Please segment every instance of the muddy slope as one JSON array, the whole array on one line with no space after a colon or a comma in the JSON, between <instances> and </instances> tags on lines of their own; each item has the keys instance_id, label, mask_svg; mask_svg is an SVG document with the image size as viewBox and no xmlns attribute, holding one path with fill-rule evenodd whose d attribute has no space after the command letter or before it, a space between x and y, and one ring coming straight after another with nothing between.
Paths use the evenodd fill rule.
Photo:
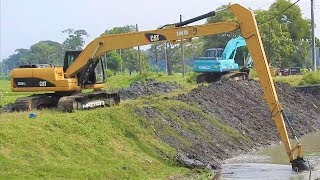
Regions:
<instances>
[{"instance_id":1,"label":"muddy slope","mask_svg":"<svg viewBox=\"0 0 320 180\"><path fill-rule=\"evenodd\" d=\"M234 128L242 132L247 134L257 142L263 145L268 143L268 141L274 141L277 137L275 132L274 125L271 119L272 118L265 101L263 99L262 90L258 81L243 81L239 82L231 82L210 84L208 87L200 87L185 95L181 95L176 99L190 103L196 103L200 108ZM297 92L298 91L286 84L280 83L276 83L276 89L285 112L291 121L296 130L298 135L301 135L313 131L318 130L320 126L320 102L310 94ZM256 132L262 133L262 134L267 137L257 136ZM269 130L274 130L273 132Z\"/></svg>"},{"instance_id":2,"label":"muddy slope","mask_svg":"<svg viewBox=\"0 0 320 180\"><path fill-rule=\"evenodd\" d=\"M278 142L279 138L266 103L262 99L262 91L259 83L255 81L243 81L239 82L235 82L215 83L208 86L201 86L184 95L180 95L174 100L186 103L201 110L202 112L187 110L177 106L170 109L171 113L175 115L174 119L155 107L147 107L137 111L138 114L152 121L156 134L164 141L180 151L178 159L182 164L192 167L197 166L205 166L210 165L214 168L218 168L218 163L227 158L241 154L260 147L272 144L274 142ZM276 86L279 98L298 136L311 132L320 131L320 102L312 94L298 91L286 84L277 83ZM219 124L213 122L210 118L214 118L228 128L223 127ZM169 129L176 134L163 133L164 129ZM191 128L198 126L199 132Z\"/></svg>"},{"instance_id":3,"label":"muddy slope","mask_svg":"<svg viewBox=\"0 0 320 180\"><path fill-rule=\"evenodd\" d=\"M131 99L133 99L150 95L160 93L166 93L170 92L175 89L180 88L181 88L181 85L175 82L159 82L154 79L145 79L145 81L141 82L135 82L130 85L131 86L120 90L119 93L122 100Z\"/></svg>"}]
</instances>

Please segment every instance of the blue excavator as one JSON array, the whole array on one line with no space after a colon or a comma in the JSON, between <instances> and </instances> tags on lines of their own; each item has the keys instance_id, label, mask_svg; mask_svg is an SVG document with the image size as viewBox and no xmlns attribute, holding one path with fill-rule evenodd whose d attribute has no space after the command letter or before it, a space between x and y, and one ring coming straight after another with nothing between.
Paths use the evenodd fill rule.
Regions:
<instances>
[{"instance_id":1,"label":"blue excavator","mask_svg":"<svg viewBox=\"0 0 320 180\"><path fill-rule=\"evenodd\" d=\"M252 67L253 62L249 53L246 58L236 58L238 53L238 48L246 46L246 42L243 37L239 36L230 40L227 44L225 48L216 48L206 49L204 52L204 57L200 57L200 58L194 61L194 72L202 73L197 76L197 83L210 82L221 80L239 80L248 79L249 75L250 68Z\"/></svg>"}]
</instances>

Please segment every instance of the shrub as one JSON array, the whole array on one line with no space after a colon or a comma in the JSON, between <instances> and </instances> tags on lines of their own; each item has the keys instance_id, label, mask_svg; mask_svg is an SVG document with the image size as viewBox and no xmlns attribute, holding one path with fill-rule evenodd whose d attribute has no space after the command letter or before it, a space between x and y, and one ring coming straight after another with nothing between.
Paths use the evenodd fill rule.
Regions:
<instances>
[{"instance_id":1,"label":"shrub","mask_svg":"<svg viewBox=\"0 0 320 180\"><path fill-rule=\"evenodd\" d=\"M0 92L0 108L4 106L5 102L4 101L4 96L2 92Z\"/></svg>"},{"instance_id":2,"label":"shrub","mask_svg":"<svg viewBox=\"0 0 320 180\"><path fill-rule=\"evenodd\" d=\"M250 75L251 78L258 78L258 76L257 72L255 68L251 68L250 71L249 75Z\"/></svg>"},{"instance_id":3,"label":"shrub","mask_svg":"<svg viewBox=\"0 0 320 180\"><path fill-rule=\"evenodd\" d=\"M145 80L146 79L151 76L152 76L152 73L146 72L144 73L139 74L135 75L132 79L131 77L130 81L132 83L140 81L138 82L144 82Z\"/></svg>"},{"instance_id":4,"label":"shrub","mask_svg":"<svg viewBox=\"0 0 320 180\"><path fill-rule=\"evenodd\" d=\"M305 85L316 84L320 84L320 73L319 71L317 72L309 72L304 75L302 79L299 83L299 85Z\"/></svg>"},{"instance_id":5,"label":"shrub","mask_svg":"<svg viewBox=\"0 0 320 180\"><path fill-rule=\"evenodd\" d=\"M191 84L196 84L196 80L198 75L199 75L199 73L191 72L192 73L188 73L187 76L187 82Z\"/></svg>"},{"instance_id":6,"label":"shrub","mask_svg":"<svg viewBox=\"0 0 320 180\"><path fill-rule=\"evenodd\" d=\"M114 74L114 72L112 70L108 69L106 71L106 76L109 77L113 76Z\"/></svg>"}]
</instances>

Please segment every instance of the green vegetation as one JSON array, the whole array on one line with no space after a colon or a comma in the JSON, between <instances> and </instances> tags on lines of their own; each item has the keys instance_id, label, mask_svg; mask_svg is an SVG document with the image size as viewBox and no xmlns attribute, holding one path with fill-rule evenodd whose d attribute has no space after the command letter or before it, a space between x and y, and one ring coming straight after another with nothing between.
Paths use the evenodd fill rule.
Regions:
<instances>
[{"instance_id":1,"label":"green vegetation","mask_svg":"<svg viewBox=\"0 0 320 180\"><path fill-rule=\"evenodd\" d=\"M297 75L281 76L277 76L273 77L274 81L277 82L287 83L291 85L292 86L305 85L320 84L320 72L318 71L316 72L306 72L302 75ZM250 75L253 79L258 80L258 78L257 73L255 69L253 69L250 71Z\"/></svg>"},{"instance_id":2,"label":"green vegetation","mask_svg":"<svg viewBox=\"0 0 320 180\"><path fill-rule=\"evenodd\" d=\"M306 85L320 84L320 72L318 71L316 72L308 72L303 75L298 75L282 76L278 76L274 77L274 80L277 82L281 82L290 84L291 86Z\"/></svg>"},{"instance_id":3,"label":"green vegetation","mask_svg":"<svg viewBox=\"0 0 320 180\"><path fill-rule=\"evenodd\" d=\"M299 83L299 85L303 85L316 84L320 84L320 71L316 71L318 72L309 72L304 75L302 79Z\"/></svg>"},{"instance_id":4,"label":"green vegetation","mask_svg":"<svg viewBox=\"0 0 320 180\"><path fill-rule=\"evenodd\" d=\"M130 75L117 75L108 78L107 89L117 89L129 86L133 82L142 80L146 78L153 78L159 81L175 81L183 84L184 88L162 95L157 94L150 97L123 102L120 106L86 111L77 111L73 113L63 113L52 110L35 111L37 118L28 118L28 112L0 114L0 177L49 178L97 178L112 179L116 178L123 179L131 178L142 179L161 179L171 177L201 179L212 176L211 172L201 172L195 176L194 172L182 167L177 166L174 158L177 152L167 144L160 141L158 136L167 135L180 141L183 147L188 147L193 144L187 137L183 137L171 127L165 126L165 122L161 121L154 123L149 119L140 118L135 112L148 106L153 108L176 123L182 128L196 133L206 140L208 135L204 133L204 125L196 121L186 123L176 112L181 111L187 111L197 114L229 136L246 141L251 141L247 137L228 126L221 124L220 121L204 113L195 106L175 100L163 99L164 95L168 97L187 92L196 86L187 82L188 77L183 78L181 74L168 75L151 73ZM1 103L13 102L18 97L28 95L32 93L10 93L10 81L0 80ZM276 77L275 81L289 82L293 85L297 85L301 80L313 75L306 74L305 76L288 76ZM164 130L155 135L157 126L162 126ZM318 77L319 73L314 75Z\"/></svg>"},{"instance_id":5,"label":"green vegetation","mask_svg":"<svg viewBox=\"0 0 320 180\"><path fill-rule=\"evenodd\" d=\"M89 178L120 179L162 179L168 177L190 177L198 179L211 174L205 171L203 175L196 175L188 169L177 166L174 158L177 151L159 140L155 134L152 128L147 128L143 125L149 121L141 118L134 113L137 107L145 103L141 100L137 100L136 105L132 106L125 102L120 106L109 108L104 108L87 111L78 111L74 113L63 113L52 110L35 111L37 118L28 118L28 112L14 113L4 113L0 114L0 177L7 178L12 177L37 178L81 178L85 177ZM14 93L10 92L10 82L5 80L0 80L1 93L5 96L1 96L1 101L6 103L14 101L17 97L30 95L32 93ZM107 84L113 84L115 88L128 86L135 76L123 75L110 77L113 82L123 82L116 84L110 82ZM150 74L148 77L154 77L161 81L170 80L184 82L181 75L170 76Z\"/></svg>"},{"instance_id":6,"label":"green vegetation","mask_svg":"<svg viewBox=\"0 0 320 180\"><path fill-rule=\"evenodd\" d=\"M278 82L287 83L291 85L291 86L295 86L299 85L299 84L303 77L302 75L292 75L288 76L279 76L273 77L274 79L274 81Z\"/></svg>"},{"instance_id":7,"label":"green vegetation","mask_svg":"<svg viewBox=\"0 0 320 180\"><path fill-rule=\"evenodd\" d=\"M11 89L10 81L6 80L0 80L0 107L1 107L5 104L13 102L17 99L15 98L26 96L33 94L34 93L24 92L11 92L10 87Z\"/></svg>"},{"instance_id":8,"label":"green vegetation","mask_svg":"<svg viewBox=\"0 0 320 180\"><path fill-rule=\"evenodd\" d=\"M178 73L170 76L161 73L155 74L157 73L148 73L140 74L136 73L132 75L125 74L123 75L118 75L112 76L107 78L106 87L108 89L114 90L119 89L126 87L129 87L131 83L138 81L142 81L146 78L153 78L161 82L167 81L176 82L184 86L186 89L191 90L196 85L190 85L192 84L188 83L186 79L181 76L183 75ZM0 107L1 107L5 104L14 102L17 99L15 98L31 95L35 93L31 92L11 92L10 87L10 81L6 80L0 80ZM176 91L179 92L183 92L180 90ZM185 89L182 90L185 91Z\"/></svg>"},{"instance_id":9,"label":"green vegetation","mask_svg":"<svg viewBox=\"0 0 320 180\"><path fill-rule=\"evenodd\" d=\"M30 178L34 177L49 178L81 178L85 177L95 179L99 178L140 179L145 178L150 179L159 178L186 173L188 170L184 168L176 166L173 160L175 154L175 150L158 140L151 129L146 129L141 125L143 120L133 113L132 107L124 106L105 108L88 111L81 111L73 113L63 113L49 110L45 111L36 111L37 117L32 119L28 118L28 112L19 113L1 114L0 119L1 132L0 135L0 169L2 177L13 177L20 176Z\"/></svg>"},{"instance_id":10,"label":"green vegetation","mask_svg":"<svg viewBox=\"0 0 320 180\"><path fill-rule=\"evenodd\" d=\"M172 100L157 100L155 104L150 104L149 102L148 106L153 106L157 109L159 110L171 119L174 119L176 123L177 122L185 129L190 129L205 137L208 135L202 132L204 132L204 127L202 126L197 122L195 122L196 124L189 123L183 122L179 116L177 115L176 111L188 111L201 115L201 119L205 119L216 127L218 128L229 136L239 139L243 139L247 141L249 141L248 137L247 137L230 127L221 123L219 120L205 113L200 109L197 107L183 102Z\"/></svg>"},{"instance_id":11,"label":"green vegetation","mask_svg":"<svg viewBox=\"0 0 320 180\"><path fill-rule=\"evenodd\" d=\"M189 73L187 75L187 82L191 84L196 84L197 83L196 79L197 81L197 75L198 77L199 73L193 72Z\"/></svg>"},{"instance_id":12,"label":"green vegetation","mask_svg":"<svg viewBox=\"0 0 320 180\"><path fill-rule=\"evenodd\" d=\"M168 81L172 82L176 82L186 87L194 86L188 82L187 77L185 78L184 79L181 73L176 73L172 75L168 75L161 73L154 73L148 72L146 73L139 74L137 73L131 75L127 74L113 76L108 78L106 84L107 88L112 89L117 89L126 87L130 86L131 83L139 81L143 81L147 78L151 78L161 82Z\"/></svg>"}]
</instances>

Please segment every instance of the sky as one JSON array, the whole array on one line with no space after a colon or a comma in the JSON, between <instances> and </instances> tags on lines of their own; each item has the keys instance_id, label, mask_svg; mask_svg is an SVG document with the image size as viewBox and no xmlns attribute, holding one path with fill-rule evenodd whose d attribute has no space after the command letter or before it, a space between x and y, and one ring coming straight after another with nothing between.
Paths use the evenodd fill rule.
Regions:
<instances>
[{"instance_id":1,"label":"sky","mask_svg":"<svg viewBox=\"0 0 320 180\"><path fill-rule=\"evenodd\" d=\"M150 30L158 28L162 25L179 21L180 13L185 20L211 11L222 5L232 3L238 3L245 7L253 9L267 9L276 0L232 0L198 0L194 1L180 0L163 0L159 1L143 0L120 0L116 1L100 0L0 0L0 21L1 26L0 31L0 60L5 58L14 53L15 49L22 48L26 49L39 41L48 40L56 41L62 43L67 36L60 31L69 28L84 29L89 33L90 37L86 38L86 43L88 43L106 30L118 26L122 26L132 24L138 24L140 30ZM303 17L310 19L310 0L300 0L298 4L303 13ZM319 26L315 30L316 37L320 38L320 2L315 0L315 23Z\"/></svg>"}]
</instances>

